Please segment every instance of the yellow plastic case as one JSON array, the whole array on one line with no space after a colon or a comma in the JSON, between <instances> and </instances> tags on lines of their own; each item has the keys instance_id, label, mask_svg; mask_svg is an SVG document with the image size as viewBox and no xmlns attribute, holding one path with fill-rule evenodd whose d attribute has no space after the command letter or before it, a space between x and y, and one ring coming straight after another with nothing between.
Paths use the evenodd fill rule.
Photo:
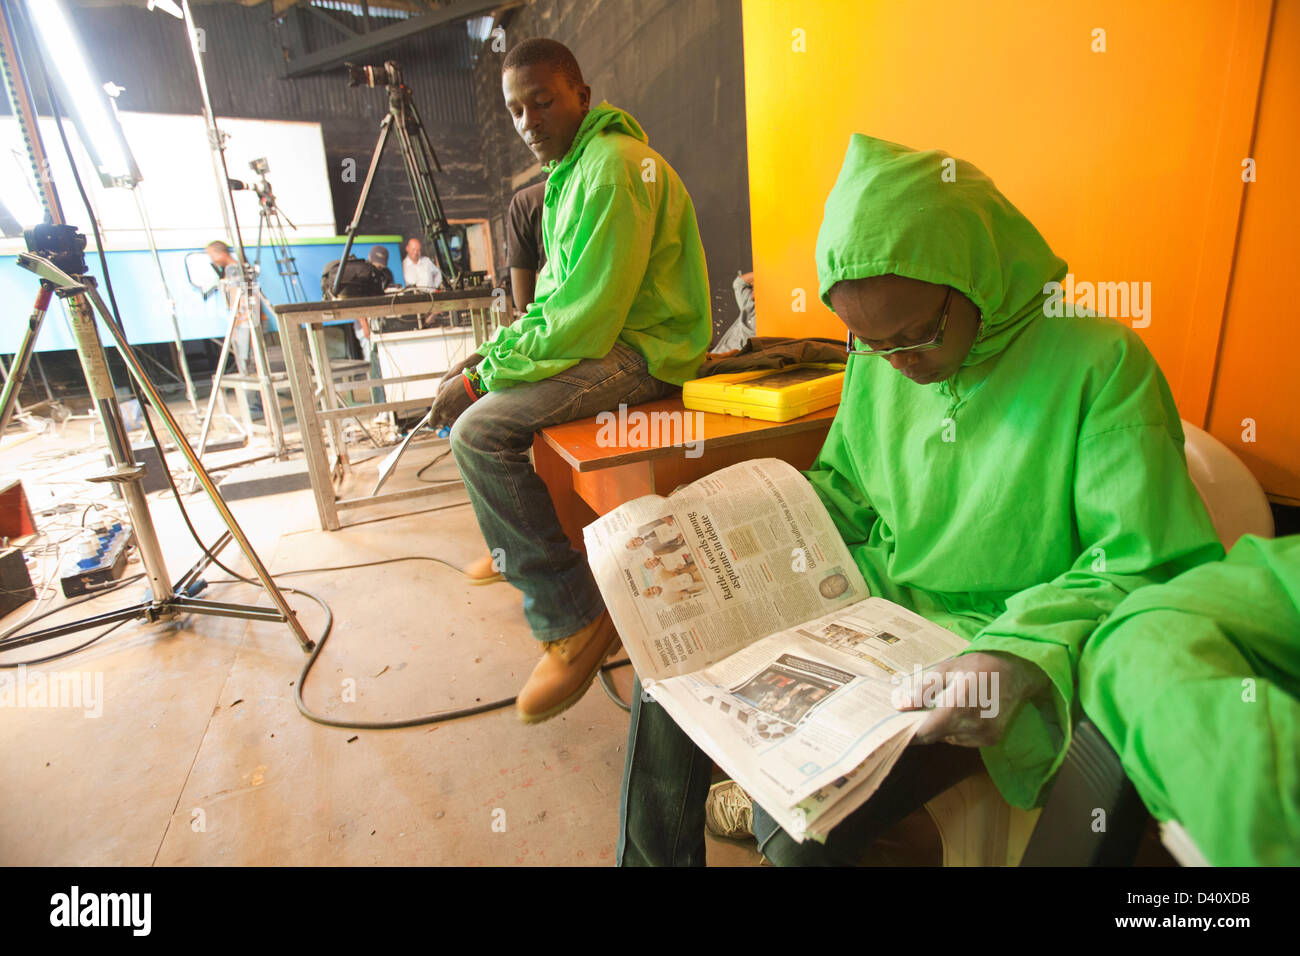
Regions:
<instances>
[{"instance_id":1,"label":"yellow plastic case","mask_svg":"<svg viewBox=\"0 0 1300 956\"><path fill-rule=\"evenodd\" d=\"M788 421L839 403L844 377L844 364L806 363L779 369L766 369L714 375L685 382L683 389L683 405L690 410L727 414L776 422Z\"/></svg>"}]
</instances>

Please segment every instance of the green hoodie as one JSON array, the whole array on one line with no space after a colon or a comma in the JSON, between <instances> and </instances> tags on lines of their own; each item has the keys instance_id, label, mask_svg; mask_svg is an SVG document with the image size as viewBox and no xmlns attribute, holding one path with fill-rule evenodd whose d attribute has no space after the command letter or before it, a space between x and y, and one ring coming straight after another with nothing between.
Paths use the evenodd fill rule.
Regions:
<instances>
[{"instance_id":1,"label":"green hoodie","mask_svg":"<svg viewBox=\"0 0 1300 956\"><path fill-rule=\"evenodd\" d=\"M1300 865L1300 632L1300 534L1270 541L1247 535L1234 546L1225 561L1200 566L1166 584L1142 590L1125 600L1089 640L1080 665L1080 695L1083 709L1117 750L1127 773L1152 813L1161 820L1178 820L1213 865Z\"/></svg>"},{"instance_id":2,"label":"green hoodie","mask_svg":"<svg viewBox=\"0 0 1300 956\"><path fill-rule=\"evenodd\" d=\"M522 317L480 347L482 381L490 391L544 379L587 359L603 358L618 341L645 356L652 376L675 385L694 377L712 336L710 296L705 259L691 199L676 172L648 144L646 134L631 115L604 102L586 115L566 155L549 165L542 221L547 260L538 277L534 301Z\"/></svg>"},{"instance_id":3,"label":"green hoodie","mask_svg":"<svg viewBox=\"0 0 1300 956\"><path fill-rule=\"evenodd\" d=\"M1166 382L1138 335L1110 318L1044 318L1045 284L1063 279L1067 267L1035 229L976 167L936 151L920 152L855 133L827 205L815 252L822 300L839 280L894 274L952 287L969 297L983 315L982 329L966 361L949 381L916 385L879 358L851 357L838 413L808 478L821 496L874 593L900 603L972 640L970 651L1003 652L1037 664L1049 676L1052 690L1020 711L997 746L982 749L985 764L1006 799L1021 807L1035 806L1068 746L1079 656L1089 635L1128 593L1223 554L1186 469L1180 420Z\"/></svg>"}]
</instances>

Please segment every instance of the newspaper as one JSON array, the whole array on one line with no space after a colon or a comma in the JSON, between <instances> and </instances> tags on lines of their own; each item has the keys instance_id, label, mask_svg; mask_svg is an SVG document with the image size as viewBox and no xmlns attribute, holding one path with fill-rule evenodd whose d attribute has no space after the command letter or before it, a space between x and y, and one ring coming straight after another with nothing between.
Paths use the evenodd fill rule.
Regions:
<instances>
[{"instance_id":1,"label":"newspaper","mask_svg":"<svg viewBox=\"0 0 1300 956\"><path fill-rule=\"evenodd\" d=\"M588 560L643 687L709 755L796 839L824 839L829 830L875 791L912 737L924 712L898 712L891 700L899 681L965 648L965 640L898 605L872 596L824 507L802 475L781 460L761 459L729 466L664 497L648 496L626 503L584 529Z\"/></svg>"}]
</instances>

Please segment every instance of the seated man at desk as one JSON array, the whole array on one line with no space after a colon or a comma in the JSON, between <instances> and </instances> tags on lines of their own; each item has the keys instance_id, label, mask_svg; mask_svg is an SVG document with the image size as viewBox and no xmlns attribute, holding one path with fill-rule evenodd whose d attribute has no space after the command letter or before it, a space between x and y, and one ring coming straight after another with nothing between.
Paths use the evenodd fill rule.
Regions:
<instances>
[{"instance_id":1,"label":"seated man at desk","mask_svg":"<svg viewBox=\"0 0 1300 956\"><path fill-rule=\"evenodd\" d=\"M548 172L544 226L547 265L540 273L533 301L520 319L503 329L445 378L434 404L434 426L455 421L450 443L487 544L499 560L487 558L467 573L482 580L497 572L522 591L525 617L545 652L517 698L517 714L527 724L548 719L574 704L585 692L618 637L585 559L567 540L545 486L527 457L536 432L549 426L664 397L696 374L711 337L711 315L707 272L692 201L676 172L654 151L634 117L606 103L591 108L590 91L570 50L555 41L532 38L514 47L503 60L503 94L517 131Z\"/></svg>"},{"instance_id":2,"label":"seated man at desk","mask_svg":"<svg viewBox=\"0 0 1300 956\"><path fill-rule=\"evenodd\" d=\"M436 263L424 254L422 240L417 237L410 237L404 247L406 255L402 262L403 281L406 288L438 290L444 285L441 271Z\"/></svg>"},{"instance_id":3,"label":"seated man at desk","mask_svg":"<svg viewBox=\"0 0 1300 956\"><path fill-rule=\"evenodd\" d=\"M656 703L634 692L617 859L624 865L703 865L705 828L757 837L760 850L776 864L852 864L884 829L984 764L1009 803L1034 807L1069 747L1079 656L1088 637L1128 593L1220 556L1223 552L1186 468L1179 415L1161 372L1136 333L1113 319L1091 317L1063 320L1044 316L1050 290L1068 271L1030 222L973 166L935 151L919 152L855 133L828 202L816 247L820 296L848 327L851 350L839 409L809 478L874 594L900 604L972 641L968 650L934 669L951 680L961 673L981 674L997 695L997 708L938 706L920 724L917 737L873 796L830 833L826 843L796 842L732 783L710 795L711 761ZM898 704L914 709L904 690Z\"/></svg>"}]
</instances>

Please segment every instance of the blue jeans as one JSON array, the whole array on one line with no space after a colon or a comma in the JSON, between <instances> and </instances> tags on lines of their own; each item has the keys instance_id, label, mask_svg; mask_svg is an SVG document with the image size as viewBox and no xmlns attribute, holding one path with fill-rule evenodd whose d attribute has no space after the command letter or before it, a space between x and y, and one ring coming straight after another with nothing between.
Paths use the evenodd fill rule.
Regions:
<instances>
[{"instance_id":1,"label":"blue jeans","mask_svg":"<svg viewBox=\"0 0 1300 956\"><path fill-rule=\"evenodd\" d=\"M505 579L523 592L523 611L535 637L546 642L570 636L598 618L605 607L584 555L573 548L562 528L544 482L534 470L528 457L536 432L546 427L618 409L619 403L633 405L665 397L677 388L650 376L644 357L620 342L602 359L585 360L547 379L490 392L471 405L454 424L449 440L483 535Z\"/></svg>"},{"instance_id":2,"label":"blue jeans","mask_svg":"<svg viewBox=\"0 0 1300 956\"><path fill-rule=\"evenodd\" d=\"M635 684L620 808L620 829L616 859L619 866L705 866L705 803L710 785L713 763L657 702L644 701L639 679ZM879 836L927 801L983 767L978 749L943 744L915 745L908 746L885 780L868 800L831 831L825 845L809 840L797 844L757 803L753 808L753 830L760 852L777 866L853 866Z\"/></svg>"}]
</instances>

